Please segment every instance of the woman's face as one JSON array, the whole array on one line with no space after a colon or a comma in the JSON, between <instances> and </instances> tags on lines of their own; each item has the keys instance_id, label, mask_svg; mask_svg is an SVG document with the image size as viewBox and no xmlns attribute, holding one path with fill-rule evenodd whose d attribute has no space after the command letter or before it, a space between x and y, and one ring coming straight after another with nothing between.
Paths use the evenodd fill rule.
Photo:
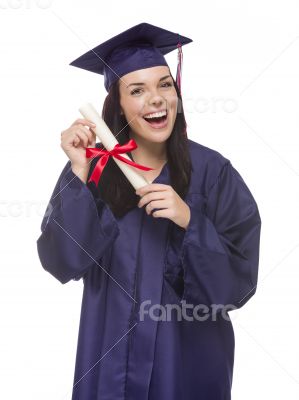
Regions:
<instances>
[{"instance_id":1,"label":"woman's face","mask_svg":"<svg viewBox=\"0 0 299 400\"><path fill-rule=\"evenodd\" d=\"M141 137L147 141L160 143L166 141L171 134L176 119L178 102L178 98L168 66L158 66L139 70L124 75L119 81L120 101L121 109L124 114L134 136Z\"/></svg>"}]
</instances>

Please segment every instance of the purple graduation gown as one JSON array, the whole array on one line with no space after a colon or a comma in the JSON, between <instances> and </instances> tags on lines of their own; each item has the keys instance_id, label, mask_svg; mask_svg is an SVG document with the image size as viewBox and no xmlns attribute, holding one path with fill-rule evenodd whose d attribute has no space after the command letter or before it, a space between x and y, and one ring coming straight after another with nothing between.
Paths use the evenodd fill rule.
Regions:
<instances>
[{"instance_id":1,"label":"purple graduation gown","mask_svg":"<svg viewBox=\"0 0 299 400\"><path fill-rule=\"evenodd\" d=\"M191 220L186 230L166 218L156 218L146 213L145 207L133 209L121 218L115 218L107 204L93 193L72 171L69 161L59 177L41 226L42 232L36 243L42 267L64 284L71 280L83 279L83 294L72 400L229 400L231 395L234 355L234 332L228 313L225 319L219 311L216 318L196 319L178 318L176 312L169 318L159 318L168 303L179 307L184 303L205 305L210 310L213 304L232 305L239 309L255 292L257 282L261 220L256 202L242 178L228 159L216 151L188 139L193 170L189 191L185 199L191 210ZM167 162L154 183L170 184ZM141 319L139 312L144 301L147 312L152 305L156 310L146 314Z\"/></svg>"}]
</instances>

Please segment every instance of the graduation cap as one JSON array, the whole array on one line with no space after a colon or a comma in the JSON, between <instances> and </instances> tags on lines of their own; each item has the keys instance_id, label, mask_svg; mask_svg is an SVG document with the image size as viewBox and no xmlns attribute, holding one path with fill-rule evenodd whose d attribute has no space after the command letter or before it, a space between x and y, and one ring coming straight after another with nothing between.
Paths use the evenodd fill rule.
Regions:
<instances>
[{"instance_id":1,"label":"graduation cap","mask_svg":"<svg viewBox=\"0 0 299 400\"><path fill-rule=\"evenodd\" d=\"M191 42L191 39L147 23L140 23L104 42L81 56L70 63L70 65L96 73L104 75L104 85L107 91L113 83L126 74L141 69L163 65L168 66L166 61L164 55L178 48L178 60L176 77L176 81L181 91L182 51L182 46Z\"/></svg>"}]
</instances>

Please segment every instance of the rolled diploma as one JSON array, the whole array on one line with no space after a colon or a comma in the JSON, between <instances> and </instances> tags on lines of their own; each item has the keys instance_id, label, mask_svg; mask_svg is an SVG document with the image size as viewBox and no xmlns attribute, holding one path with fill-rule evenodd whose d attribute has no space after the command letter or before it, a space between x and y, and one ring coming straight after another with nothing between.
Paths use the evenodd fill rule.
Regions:
<instances>
[{"instance_id":1,"label":"rolled diploma","mask_svg":"<svg viewBox=\"0 0 299 400\"><path fill-rule=\"evenodd\" d=\"M103 144L108 151L112 150L118 142L104 121L100 116L92 104L87 103L79 108L79 110L83 117L93 122L97 126L94 130L97 136ZM137 189L146 185L149 183L144 177L137 173L136 169L133 167L113 157L114 160L119 167L132 185L136 189ZM132 161L126 153L122 153L121 156L131 161Z\"/></svg>"}]
</instances>

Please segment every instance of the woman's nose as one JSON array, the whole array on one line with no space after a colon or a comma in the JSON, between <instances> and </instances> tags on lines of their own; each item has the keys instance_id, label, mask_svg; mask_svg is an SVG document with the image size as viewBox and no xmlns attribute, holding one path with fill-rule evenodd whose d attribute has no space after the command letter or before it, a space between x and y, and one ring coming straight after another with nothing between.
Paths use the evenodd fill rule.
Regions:
<instances>
[{"instance_id":1,"label":"woman's nose","mask_svg":"<svg viewBox=\"0 0 299 400\"><path fill-rule=\"evenodd\" d=\"M152 105L160 105L164 103L165 101L165 100L160 94L156 93L155 93L151 95L149 100L149 104Z\"/></svg>"}]
</instances>

